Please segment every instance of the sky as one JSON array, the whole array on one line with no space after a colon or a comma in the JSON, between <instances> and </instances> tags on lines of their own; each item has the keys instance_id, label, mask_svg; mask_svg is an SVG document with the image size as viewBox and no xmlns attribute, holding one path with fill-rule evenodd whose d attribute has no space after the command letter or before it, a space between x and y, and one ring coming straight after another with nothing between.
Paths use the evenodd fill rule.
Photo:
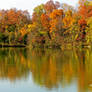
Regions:
<instances>
[{"instance_id":1,"label":"sky","mask_svg":"<svg viewBox=\"0 0 92 92\"><path fill-rule=\"evenodd\" d=\"M23 10L28 10L30 13L31 15L35 6L36 7L38 5L39 5L43 3L45 3L50 0L1 0L0 3L0 9L6 9L15 8ZM56 0L58 1L62 3L66 3L73 6L76 6L78 2L78 0ZM54 0L54 1L55 1L55 0Z\"/></svg>"}]
</instances>

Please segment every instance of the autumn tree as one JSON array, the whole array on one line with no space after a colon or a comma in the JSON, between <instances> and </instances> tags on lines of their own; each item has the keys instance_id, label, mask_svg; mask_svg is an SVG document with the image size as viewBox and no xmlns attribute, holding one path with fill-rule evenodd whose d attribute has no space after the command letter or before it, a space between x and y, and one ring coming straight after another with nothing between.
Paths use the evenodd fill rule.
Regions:
<instances>
[{"instance_id":1,"label":"autumn tree","mask_svg":"<svg viewBox=\"0 0 92 92\"><path fill-rule=\"evenodd\" d=\"M23 35L21 35L19 30L25 25L29 24L30 20L30 16L28 12L29 11L26 11L18 10L14 8L15 9L5 10L1 10L0 13L0 27L1 31L0 29L1 34L4 34L6 36L3 38L7 38L8 41L6 42L10 43L13 42L11 43L16 43L17 42L18 44L18 39L20 38L19 35L21 36Z\"/></svg>"},{"instance_id":2,"label":"autumn tree","mask_svg":"<svg viewBox=\"0 0 92 92\"><path fill-rule=\"evenodd\" d=\"M44 28L45 31L46 29L49 39L51 39L50 30L50 26L51 28L50 23L50 19L48 15L44 14L42 14L41 17L41 21Z\"/></svg>"},{"instance_id":3,"label":"autumn tree","mask_svg":"<svg viewBox=\"0 0 92 92\"><path fill-rule=\"evenodd\" d=\"M42 44L41 45L46 42L45 41L45 40L43 32L43 26L41 20L41 15L45 12L44 7L44 5L42 4L34 8L33 14L32 17L32 23L30 29L31 30L29 36L28 40L31 36L31 39L30 44L31 42L33 46L34 46Z\"/></svg>"},{"instance_id":4,"label":"autumn tree","mask_svg":"<svg viewBox=\"0 0 92 92\"><path fill-rule=\"evenodd\" d=\"M84 0L85 1L81 0L82 4L80 4L79 10L79 14L81 17L81 19L79 21L80 29L82 33L82 39L85 39L86 34L86 30L88 26L87 24L88 18L89 20L92 15L92 5L90 1ZM90 25L90 24L89 23L89 25Z\"/></svg>"},{"instance_id":5,"label":"autumn tree","mask_svg":"<svg viewBox=\"0 0 92 92\"><path fill-rule=\"evenodd\" d=\"M92 16L92 6L91 2L89 2L86 0L82 0L80 1L84 4L80 4L79 8L79 12L80 16L84 17L82 18L87 18Z\"/></svg>"},{"instance_id":6,"label":"autumn tree","mask_svg":"<svg viewBox=\"0 0 92 92\"><path fill-rule=\"evenodd\" d=\"M58 9L60 7L60 3L58 1L54 2L55 1L51 0L47 2L44 6L46 13L49 14L52 12L54 11L52 10Z\"/></svg>"},{"instance_id":7,"label":"autumn tree","mask_svg":"<svg viewBox=\"0 0 92 92\"><path fill-rule=\"evenodd\" d=\"M51 27L50 29L51 33L53 31L62 31L62 26L63 26L62 22L63 16L63 10L61 9L57 10L59 9L55 10L50 14L51 21L50 22Z\"/></svg>"}]
</instances>

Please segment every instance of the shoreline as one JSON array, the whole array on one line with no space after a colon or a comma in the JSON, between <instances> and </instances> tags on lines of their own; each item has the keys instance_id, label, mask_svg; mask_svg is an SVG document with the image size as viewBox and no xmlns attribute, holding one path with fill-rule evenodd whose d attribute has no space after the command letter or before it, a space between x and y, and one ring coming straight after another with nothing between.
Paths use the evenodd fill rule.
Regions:
<instances>
[{"instance_id":1,"label":"shoreline","mask_svg":"<svg viewBox=\"0 0 92 92\"><path fill-rule=\"evenodd\" d=\"M0 44L0 48L5 47L26 47L26 45L20 45L10 44L12 45L8 44Z\"/></svg>"},{"instance_id":2,"label":"shoreline","mask_svg":"<svg viewBox=\"0 0 92 92\"><path fill-rule=\"evenodd\" d=\"M7 47L12 47L17 48L18 47L22 48L26 47L31 48L48 48L49 49L54 48L61 49L70 48L74 48L77 47L75 48L81 47L83 48L87 47L88 48L92 46L91 44L80 44L76 43L78 44L63 44L58 46L52 45L47 46L41 45L33 46L21 44L0 44L0 48Z\"/></svg>"}]
</instances>

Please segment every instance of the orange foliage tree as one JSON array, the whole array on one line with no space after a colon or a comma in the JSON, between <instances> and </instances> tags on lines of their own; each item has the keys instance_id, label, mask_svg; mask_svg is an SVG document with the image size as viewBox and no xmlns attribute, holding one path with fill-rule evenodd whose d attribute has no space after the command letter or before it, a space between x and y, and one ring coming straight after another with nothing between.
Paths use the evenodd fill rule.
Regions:
<instances>
[{"instance_id":1,"label":"orange foliage tree","mask_svg":"<svg viewBox=\"0 0 92 92\"><path fill-rule=\"evenodd\" d=\"M50 27L51 32L54 31L61 31L62 27L62 23L63 15L63 10L61 9L57 10L55 10L50 14L51 22L50 20L51 29Z\"/></svg>"}]
</instances>

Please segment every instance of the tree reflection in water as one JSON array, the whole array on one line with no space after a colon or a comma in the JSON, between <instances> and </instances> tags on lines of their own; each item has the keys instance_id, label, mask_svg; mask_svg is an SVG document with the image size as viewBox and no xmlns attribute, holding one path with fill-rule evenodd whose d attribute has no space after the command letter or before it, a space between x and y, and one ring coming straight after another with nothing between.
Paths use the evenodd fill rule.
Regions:
<instances>
[{"instance_id":1,"label":"tree reflection in water","mask_svg":"<svg viewBox=\"0 0 92 92\"><path fill-rule=\"evenodd\" d=\"M58 86L62 86L64 87L69 86L72 82L76 80L78 84L77 83L78 88L78 92L85 92L88 90L92 90L92 89L90 86L92 82L92 50L90 49L83 49L65 50L63 51L58 49L54 50L48 49L35 49L31 50L27 49L11 48L2 48L4 49L0 49L0 78L3 79L8 79L12 81L19 80L23 79L23 78L27 79L30 73L32 73L32 75L34 83L42 87L45 87L49 89L56 88L60 87Z\"/></svg>"}]
</instances>

